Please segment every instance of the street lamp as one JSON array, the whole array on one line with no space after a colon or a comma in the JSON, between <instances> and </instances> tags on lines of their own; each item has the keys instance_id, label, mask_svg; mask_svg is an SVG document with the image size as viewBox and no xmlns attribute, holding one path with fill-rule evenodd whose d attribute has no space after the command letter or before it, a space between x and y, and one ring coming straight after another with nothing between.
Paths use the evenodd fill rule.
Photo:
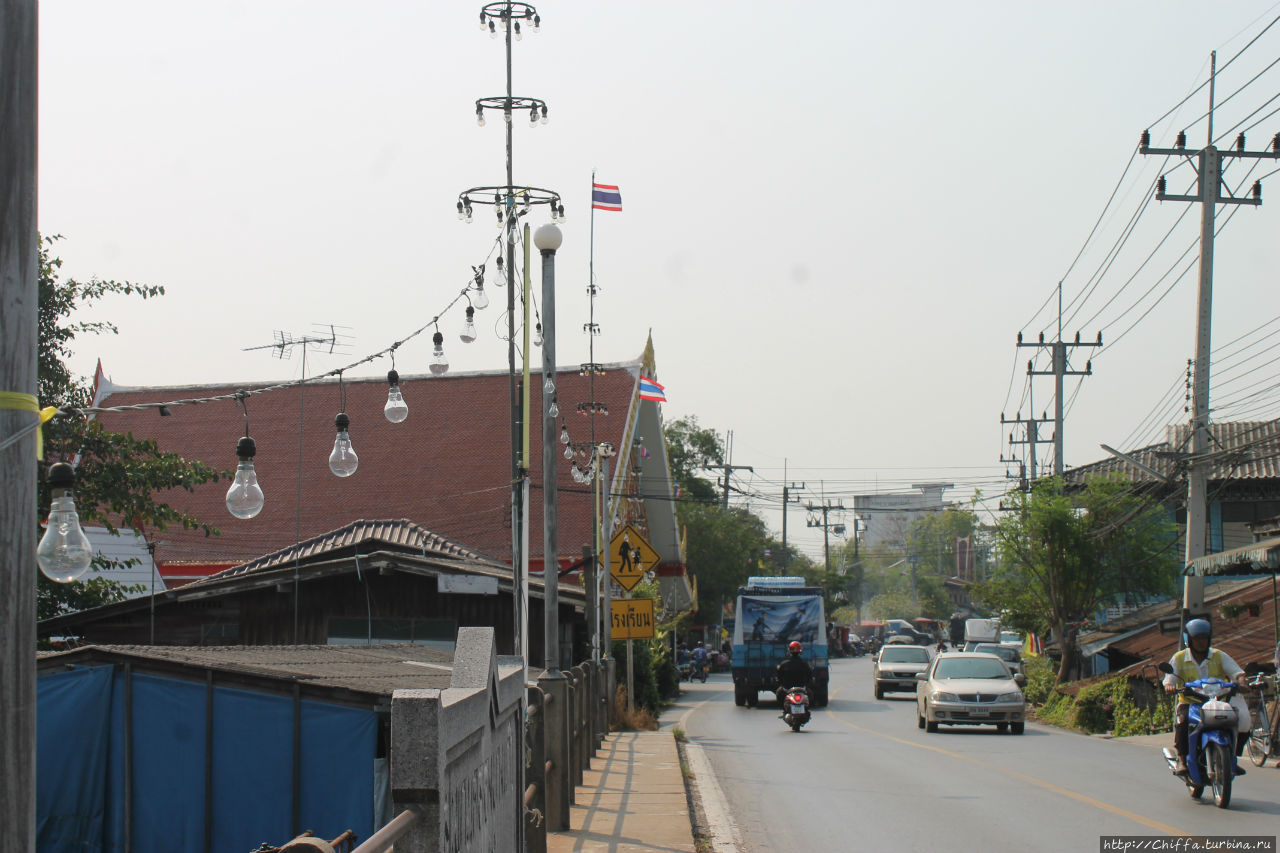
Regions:
<instances>
[{"instance_id":1,"label":"street lamp","mask_svg":"<svg viewBox=\"0 0 1280 853\"><path fill-rule=\"evenodd\" d=\"M557 477L557 443L556 417L550 412L555 400L554 385L544 383L543 402L543 472L544 564L544 641L545 669L550 671L559 669L558 578ZM555 253L562 244L563 232L554 224L543 224L534 233L534 242L542 257L542 309L543 331L542 364L544 379L549 380L556 375L555 279L554 275Z\"/></svg>"}]
</instances>

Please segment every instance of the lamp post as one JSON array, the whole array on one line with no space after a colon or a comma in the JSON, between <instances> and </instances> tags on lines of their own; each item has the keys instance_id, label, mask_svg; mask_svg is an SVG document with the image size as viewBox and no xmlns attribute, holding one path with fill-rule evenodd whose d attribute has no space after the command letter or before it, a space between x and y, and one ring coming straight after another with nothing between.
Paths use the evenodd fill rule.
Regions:
<instances>
[{"instance_id":1,"label":"lamp post","mask_svg":"<svg viewBox=\"0 0 1280 853\"><path fill-rule=\"evenodd\" d=\"M561 246L563 234L555 224L544 224L534 232L534 242L542 257L543 388L543 472L544 564L544 642L545 668L550 672L560 669L558 603L557 454L558 435L555 415L550 411L555 395L556 358L555 288L554 267L556 250Z\"/></svg>"},{"instance_id":2,"label":"lamp post","mask_svg":"<svg viewBox=\"0 0 1280 853\"><path fill-rule=\"evenodd\" d=\"M558 193L537 187L517 186L514 179L513 148L514 120L520 112L527 112L531 129L547 122L549 108L542 99L512 95L512 40L521 38L525 27L536 33L540 28L541 20L536 8L529 3L499 0L483 5L479 17L481 30L496 38L500 31L504 35L506 91L504 95L479 98L475 103L477 123L484 127L486 112L500 112L505 126L506 184L472 187L459 194L456 206L458 218L471 223L474 205L493 205L498 226L503 230L504 247L497 260L499 283L504 276L508 281L507 300L509 387L511 434L511 482L513 591L526 588L527 557L526 548L528 508L526 497L529 463L523 452L525 421L516 365L516 313L515 309L517 220L535 205L548 205L553 222L563 219L564 209ZM514 651L529 664L527 599L513 592L514 630ZM476 277L482 281L483 271L480 267ZM529 358L527 347L523 358Z\"/></svg>"}]
</instances>

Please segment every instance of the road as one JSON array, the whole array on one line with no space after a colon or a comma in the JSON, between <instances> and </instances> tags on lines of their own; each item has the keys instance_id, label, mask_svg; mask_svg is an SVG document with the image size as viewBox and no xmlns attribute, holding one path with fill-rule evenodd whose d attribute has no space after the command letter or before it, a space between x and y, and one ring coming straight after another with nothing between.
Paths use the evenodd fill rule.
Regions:
<instances>
[{"instance_id":1,"label":"road","mask_svg":"<svg viewBox=\"0 0 1280 853\"><path fill-rule=\"evenodd\" d=\"M931 735L917 728L913 694L890 694L880 702L873 698L869 657L832 661L831 700L800 733L792 733L778 717L777 705L763 694L757 709L735 707L729 674L713 674L707 683L686 685L677 706L662 715L663 727L680 726L707 761L734 825L735 841L741 851L872 849L888 850L1097 851L1102 835L1153 836L1275 835L1280 822L1280 771L1272 760L1264 769L1245 763L1248 775L1237 779L1230 810L1217 809L1209 796L1196 803L1169 771L1151 741L1090 737L1030 722L1023 736L996 733L993 727L941 729Z\"/></svg>"}]
</instances>

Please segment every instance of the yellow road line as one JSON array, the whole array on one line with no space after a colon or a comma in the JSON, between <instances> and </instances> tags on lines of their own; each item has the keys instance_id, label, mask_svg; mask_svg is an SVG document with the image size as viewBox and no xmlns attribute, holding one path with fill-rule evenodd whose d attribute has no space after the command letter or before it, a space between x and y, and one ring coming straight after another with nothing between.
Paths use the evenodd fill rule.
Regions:
<instances>
[{"instance_id":1,"label":"yellow road line","mask_svg":"<svg viewBox=\"0 0 1280 853\"><path fill-rule=\"evenodd\" d=\"M935 746L922 744L872 730L847 721L828 708L827 714L836 721L855 730L914 748L931 751L982 767L1034 785L1043 789L1081 802L1118 816L1130 819L1148 828L1174 836L1190 836L1194 834L1160 822L1046 781L959 753ZM832 696L839 695L837 690Z\"/></svg>"}]
</instances>

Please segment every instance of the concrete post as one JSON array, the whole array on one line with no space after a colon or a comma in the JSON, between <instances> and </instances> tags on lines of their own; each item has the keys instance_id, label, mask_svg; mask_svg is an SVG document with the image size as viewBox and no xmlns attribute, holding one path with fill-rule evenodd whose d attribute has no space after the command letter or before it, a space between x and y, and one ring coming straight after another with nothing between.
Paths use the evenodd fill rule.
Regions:
<instances>
[{"instance_id":1,"label":"concrete post","mask_svg":"<svg viewBox=\"0 0 1280 853\"><path fill-rule=\"evenodd\" d=\"M37 121L37 0L0 0L0 129L0 294L0 391L29 396L30 407L14 401L0 406L0 438L7 439L31 428L37 420L36 407L61 401L37 401L38 297L38 245L36 207ZM0 769L0 852L35 850L35 699L36 551L37 533L35 432L30 432L0 452L0 481L5 485L0 510Z\"/></svg>"},{"instance_id":2,"label":"concrete post","mask_svg":"<svg viewBox=\"0 0 1280 853\"><path fill-rule=\"evenodd\" d=\"M547 831L562 831L569 828L571 783L568 729L570 712L569 708L570 688L568 681L560 671L545 671L538 677L538 686L543 693L546 712L544 721L543 740L546 761L552 764L546 775L546 807L544 813Z\"/></svg>"}]
</instances>

